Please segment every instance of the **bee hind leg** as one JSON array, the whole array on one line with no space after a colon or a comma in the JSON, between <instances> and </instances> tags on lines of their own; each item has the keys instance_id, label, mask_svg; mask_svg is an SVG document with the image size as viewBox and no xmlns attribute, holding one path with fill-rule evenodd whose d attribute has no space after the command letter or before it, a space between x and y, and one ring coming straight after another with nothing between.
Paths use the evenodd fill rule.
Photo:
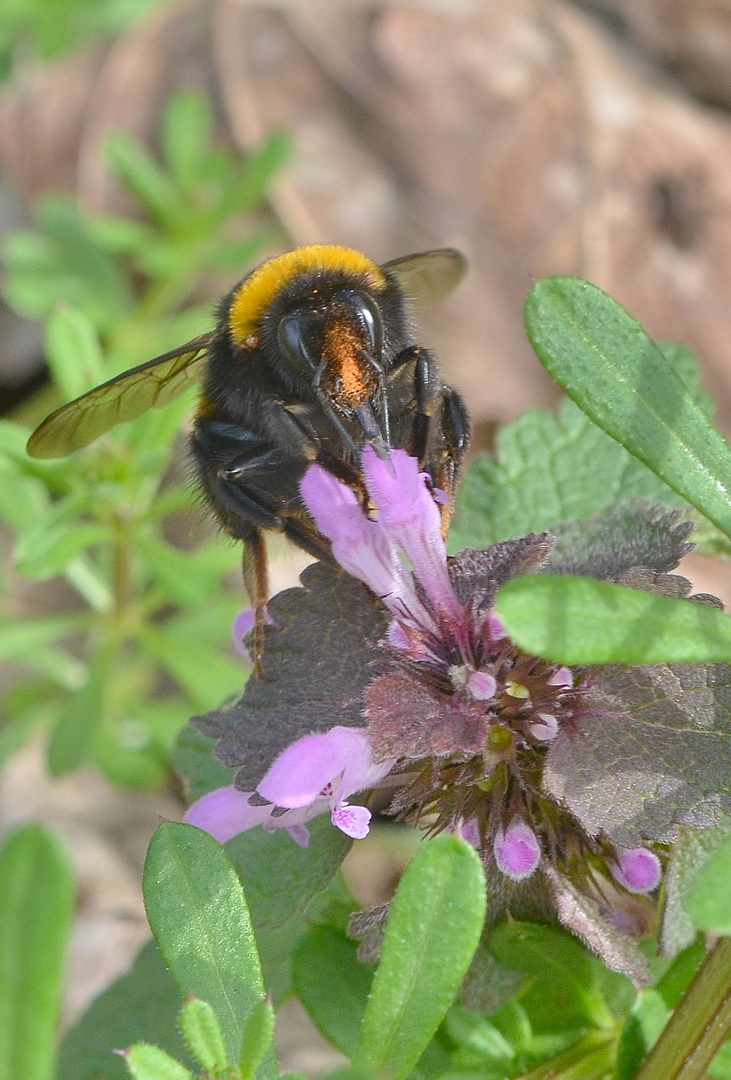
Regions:
<instances>
[{"instance_id":1,"label":"bee hind leg","mask_svg":"<svg viewBox=\"0 0 731 1080\"><path fill-rule=\"evenodd\" d=\"M253 646L253 656L256 679L263 679L262 660L264 648L264 637L266 622L266 605L268 600L269 590L266 544L262 529L252 526L248 537L244 538L243 544L242 567L245 588L254 609Z\"/></svg>"}]
</instances>

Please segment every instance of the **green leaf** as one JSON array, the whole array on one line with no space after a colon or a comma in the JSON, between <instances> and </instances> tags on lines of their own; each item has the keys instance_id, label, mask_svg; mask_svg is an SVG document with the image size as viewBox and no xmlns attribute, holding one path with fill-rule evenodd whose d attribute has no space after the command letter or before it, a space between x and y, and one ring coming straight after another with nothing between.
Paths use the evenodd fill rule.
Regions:
<instances>
[{"instance_id":1,"label":"green leaf","mask_svg":"<svg viewBox=\"0 0 731 1080\"><path fill-rule=\"evenodd\" d=\"M295 991L316 1027L326 1039L347 1056L352 1058L356 1050L374 971L358 959L356 943L330 926L312 926L299 943L293 957L293 970Z\"/></svg>"},{"instance_id":2,"label":"green leaf","mask_svg":"<svg viewBox=\"0 0 731 1080\"><path fill-rule=\"evenodd\" d=\"M129 281L120 263L91 239L74 200L68 196L52 196L43 200L36 214L37 232L12 233L5 244L9 276L4 290L9 302L24 313L36 318L45 317L63 301L86 313L95 326L107 331L129 312L133 305L133 296Z\"/></svg>"},{"instance_id":3,"label":"green leaf","mask_svg":"<svg viewBox=\"0 0 731 1080\"><path fill-rule=\"evenodd\" d=\"M731 449L687 390L686 386L639 324L599 288L574 278L547 278L535 285L525 304L525 321L529 337L546 370L592 420L650 468L670 486L727 534L731 534Z\"/></svg>"},{"instance_id":4,"label":"green leaf","mask_svg":"<svg viewBox=\"0 0 731 1080\"><path fill-rule=\"evenodd\" d=\"M170 673L189 695L197 708L209 708L213 702L225 697L240 689L244 674L243 665L225 656L209 643L202 630L197 634L191 632L190 636L168 626L164 630L147 626L140 631L139 640L145 651Z\"/></svg>"},{"instance_id":5,"label":"green leaf","mask_svg":"<svg viewBox=\"0 0 731 1080\"><path fill-rule=\"evenodd\" d=\"M104 710L104 700L114 659L114 645L110 640L100 646L91 664L86 684L78 691L69 695L51 737L47 752L48 767L52 776L60 776L77 768L90 757L95 729L102 721Z\"/></svg>"},{"instance_id":6,"label":"green leaf","mask_svg":"<svg viewBox=\"0 0 731 1080\"><path fill-rule=\"evenodd\" d=\"M60 392L64 403L72 400L103 382L106 377L98 335L93 324L87 315L75 308L65 305L59 307L52 313L46 326L45 337L46 356L53 379Z\"/></svg>"},{"instance_id":7,"label":"green leaf","mask_svg":"<svg viewBox=\"0 0 731 1080\"><path fill-rule=\"evenodd\" d=\"M448 1013L444 1023L445 1030L458 1046L455 1056L457 1064L475 1066L488 1065L492 1062L502 1063L503 1069L516 1055L515 1049L496 1026L479 1013L454 1006Z\"/></svg>"},{"instance_id":8,"label":"green leaf","mask_svg":"<svg viewBox=\"0 0 731 1080\"><path fill-rule=\"evenodd\" d=\"M232 786L237 770L223 765L213 754L213 741L205 737L195 728L188 723L180 732L172 756L171 763L174 769L188 781L186 789L189 803L193 803L209 792L221 787Z\"/></svg>"},{"instance_id":9,"label":"green leaf","mask_svg":"<svg viewBox=\"0 0 731 1080\"><path fill-rule=\"evenodd\" d=\"M100 524L72 523L67 524L58 524L56 528L49 528L45 537L37 546L36 551L31 551L30 537L28 532L24 533L22 543L18 545L18 555L17 570L26 578L36 581L45 581L62 573L69 564L90 548L107 543L109 539L109 531L105 525ZM38 531L34 530L34 535L38 536Z\"/></svg>"},{"instance_id":10,"label":"green leaf","mask_svg":"<svg viewBox=\"0 0 731 1080\"><path fill-rule=\"evenodd\" d=\"M731 1080L731 1040L727 1040L723 1045L714 1059L707 1071L707 1075L715 1080Z\"/></svg>"},{"instance_id":11,"label":"green leaf","mask_svg":"<svg viewBox=\"0 0 731 1080\"><path fill-rule=\"evenodd\" d=\"M152 838L144 870L143 889L149 921L159 947L182 994L193 993L209 1003L218 1017L229 1060L238 1061L247 1015L265 995L252 927L242 887L234 869L224 850L207 834L189 825L168 822L160 827ZM259 1076L274 1076L272 1059L268 1059Z\"/></svg>"},{"instance_id":12,"label":"green leaf","mask_svg":"<svg viewBox=\"0 0 731 1080\"><path fill-rule=\"evenodd\" d=\"M74 882L67 855L54 835L39 826L30 825L19 829L7 840L0 856L0 1033L0 1080L52 1080L56 1054L56 1035L60 1014L67 952L74 910Z\"/></svg>"},{"instance_id":13,"label":"green leaf","mask_svg":"<svg viewBox=\"0 0 731 1080\"><path fill-rule=\"evenodd\" d=\"M43 516L32 523L17 536L15 551L18 570L26 576L36 580L45 580L58 574L75 558L89 546L102 543L109 539L109 530L98 522L90 523L80 519L91 511L94 495L88 490L73 493L55 503Z\"/></svg>"},{"instance_id":14,"label":"green leaf","mask_svg":"<svg viewBox=\"0 0 731 1080\"><path fill-rule=\"evenodd\" d=\"M558 416L537 410L526 411L512 424L502 427L497 434L497 456L479 455L467 471L458 494L456 519L450 531L449 544L452 553L471 546L481 549L493 543L539 531L552 531L559 522L588 518L615 503L644 497L672 508L687 506L685 501L623 447L594 424L571 400L563 401Z\"/></svg>"},{"instance_id":15,"label":"green leaf","mask_svg":"<svg viewBox=\"0 0 731 1080\"><path fill-rule=\"evenodd\" d=\"M680 953L657 983L655 988L661 996L668 1009L672 1010L677 1007L701 964L705 958L707 951L703 936L699 934L694 942Z\"/></svg>"},{"instance_id":16,"label":"green leaf","mask_svg":"<svg viewBox=\"0 0 731 1080\"><path fill-rule=\"evenodd\" d=\"M8 760L24 746L28 743L47 717L43 714L48 710L40 706L30 707L17 715L5 718L0 726L0 768L4 767Z\"/></svg>"},{"instance_id":17,"label":"green leaf","mask_svg":"<svg viewBox=\"0 0 731 1080\"><path fill-rule=\"evenodd\" d=\"M292 146L291 138L285 132L274 132L262 147L251 154L233 179L221 205L221 216L227 216L232 213L250 210L259 207L263 201L272 179L290 158Z\"/></svg>"},{"instance_id":18,"label":"green leaf","mask_svg":"<svg viewBox=\"0 0 731 1080\"><path fill-rule=\"evenodd\" d=\"M42 650L61 639L84 630L88 625L88 615L49 616L45 618L18 620L7 622L0 622L0 659L7 661L20 660L30 653Z\"/></svg>"},{"instance_id":19,"label":"green leaf","mask_svg":"<svg viewBox=\"0 0 731 1080\"><path fill-rule=\"evenodd\" d=\"M531 575L513 579L499 590L496 601L496 608L509 636L525 651L568 665L623 663L637 664L711 662L731 659L731 619L715 607L648 593L588 578L546 575Z\"/></svg>"},{"instance_id":20,"label":"green leaf","mask_svg":"<svg viewBox=\"0 0 731 1080\"><path fill-rule=\"evenodd\" d=\"M477 852L458 837L443 834L421 848L409 865L395 894L383 943L380 962L375 975L353 1064L355 1070L368 1075L386 1075L391 1080L403 1080L411 1071L440 1024L470 964L482 930L486 908L484 872Z\"/></svg>"},{"instance_id":21,"label":"green leaf","mask_svg":"<svg viewBox=\"0 0 731 1080\"><path fill-rule=\"evenodd\" d=\"M44 485L34 478L8 474L0 465L0 517L14 532L27 528L47 512L49 501L48 495Z\"/></svg>"},{"instance_id":22,"label":"green leaf","mask_svg":"<svg viewBox=\"0 0 731 1080\"><path fill-rule=\"evenodd\" d=\"M144 1043L138 1043L131 1047L126 1055L126 1063L130 1074L136 1080L196 1080L192 1073L163 1050L153 1045Z\"/></svg>"},{"instance_id":23,"label":"green leaf","mask_svg":"<svg viewBox=\"0 0 731 1080\"><path fill-rule=\"evenodd\" d=\"M138 221L112 215L99 215L88 222L88 231L90 236L97 244L111 252L118 254L134 254L140 249L153 242L156 234L150 227Z\"/></svg>"},{"instance_id":24,"label":"green leaf","mask_svg":"<svg viewBox=\"0 0 731 1080\"><path fill-rule=\"evenodd\" d=\"M108 138L106 146L106 155L111 169L126 185L158 221L166 225L176 224L180 220L183 210L177 190L170 179L137 140L121 131Z\"/></svg>"},{"instance_id":25,"label":"green leaf","mask_svg":"<svg viewBox=\"0 0 731 1080\"><path fill-rule=\"evenodd\" d=\"M685 898L685 906L695 925L701 929L727 935L731 934L731 836L729 836L701 868L693 885Z\"/></svg>"},{"instance_id":26,"label":"green leaf","mask_svg":"<svg viewBox=\"0 0 731 1080\"><path fill-rule=\"evenodd\" d=\"M60 1047L56 1080L125 1080L127 1073L123 1060L113 1054L113 1049L129 1046L134 1040L149 1041L165 1049L177 1059L185 1059L186 1049L178 1031L177 1018L180 1005L180 994L153 941L149 941L137 956L131 970L118 979L94 1001L75 1026L66 1033Z\"/></svg>"},{"instance_id":27,"label":"green leaf","mask_svg":"<svg viewBox=\"0 0 731 1080\"><path fill-rule=\"evenodd\" d=\"M697 930L687 908L687 896L697 879L701 869L731 833L731 815L723 813L718 824L702 829L684 827L680 829L677 841L671 846L664 874L664 901L660 937L662 951L665 956L676 956L680 951L689 947L696 940Z\"/></svg>"},{"instance_id":28,"label":"green leaf","mask_svg":"<svg viewBox=\"0 0 731 1080\"><path fill-rule=\"evenodd\" d=\"M166 104L162 118L161 137L164 161L168 169L181 191L187 195L192 194L200 181L204 167L210 153L210 145L212 134L212 118L210 106L205 96L194 90L182 90L172 95Z\"/></svg>"},{"instance_id":29,"label":"green leaf","mask_svg":"<svg viewBox=\"0 0 731 1080\"><path fill-rule=\"evenodd\" d=\"M249 265L255 257L268 247L274 246L280 237L280 233L273 229L266 229L259 232L243 240L229 241L222 240L215 244L206 258L206 264L214 269L241 275L243 269Z\"/></svg>"},{"instance_id":30,"label":"green leaf","mask_svg":"<svg viewBox=\"0 0 731 1080\"><path fill-rule=\"evenodd\" d=\"M271 1046L274 1034L275 1018L274 1010L266 999L254 1007L247 1018L243 1039L239 1066L240 1080L252 1080L264 1057Z\"/></svg>"},{"instance_id":31,"label":"green leaf","mask_svg":"<svg viewBox=\"0 0 731 1080\"><path fill-rule=\"evenodd\" d=\"M264 981L268 995L276 1009L293 993L293 985L291 969L291 957L297 942L305 931L306 923L303 916L297 916L281 927L275 930L256 928L256 938L261 962Z\"/></svg>"},{"instance_id":32,"label":"green leaf","mask_svg":"<svg viewBox=\"0 0 731 1080\"><path fill-rule=\"evenodd\" d=\"M614 1080L633 1080L642 1062L656 1042L668 1019L669 1011L666 1004L657 990L650 988L640 992L632 1012L626 1022L618 1043Z\"/></svg>"},{"instance_id":33,"label":"green leaf","mask_svg":"<svg viewBox=\"0 0 731 1080\"><path fill-rule=\"evenodd\" d=\"M539 980L544 985L539 992L544 996L546 986L558 997L567 1026L577 1027L589 1024L599 1029L610 1028L613 1023L613 1018L604 1001L598 986L597 975L601 966L575 939L562 930L523 922L501 924L489 936L489 949L501 961Z\"/></svg>"},{"instance_id":34,"label":"green leaf","mask_svg":"<svg viewBox=\"0 0 731 1080\"><path fill-rule=\"evenodd\" d=\"M197 557L197 552L185 552L153 536L138 536L135 546L136 550L144 559L150 572L169 598L181 606L199 608L206 605L210 599L214 597L220 587L220 583L217 574L207 572L205 566Z\"/></svg>"},{"instance_id":35,"label":"green leaf","mask_svg":"<svg viewBox=\"0 0 731 1080\"><path fill-rule=\"evenodd\" d=\"M197 998L193 998L185 1003L179 1014L179 1024L184 1037L191 1051L201 1065L207 1072L212 1073L216 1070L221 1070L228 1064L220 1026L214 1011L208 1003Z\"/></svg>"},{"instance_id":36,"label":"green leaf","mask_svg":"<svg viewBox=\"0 0 731 1080\"><path fill-rule=\"evenodd\" d=\"M282 926L295 915L302 913L311 900L327 886L334 876L353 842L332 825L328 817L324 815L307 824L311 837L305 849L295 844L284 828L270 833L258 828L239 834L227 843L226 849L243 882L254 925L275 928ZM282 882L287 882L287 889L282 889Z\"/></svg>"}]
</instances>

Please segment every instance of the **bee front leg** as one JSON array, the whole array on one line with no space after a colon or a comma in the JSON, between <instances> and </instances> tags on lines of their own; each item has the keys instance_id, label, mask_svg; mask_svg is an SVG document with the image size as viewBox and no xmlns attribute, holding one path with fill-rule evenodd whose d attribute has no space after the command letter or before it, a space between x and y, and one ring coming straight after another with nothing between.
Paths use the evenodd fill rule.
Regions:
<instances>
[{"instance_id":1,"label":"bee front leg","mask_svg":"<svg viewBox=\"0 0 731 1080\"><path fill-rule=\"evenodd\" d=\"M417 458L422 468L427 468L432 431L432 421L434 416L440 409L443 389L438 362L435 356L426 349L418 346L411 346L402 351L395 359L392 370L396 371L410 363L414 363L413 382L413 421L407 450L410 454Z\"/></svg>"},{"instance_id":2,"label":"bee front leg","mask_svg":"<svg viewBox=\"0 0 731 1080\"><path fill-rule=\"evenodd\" d=\"M446 534L453 511L454 498L459 482L462 463L468 447L470 435L470 422L466 406L460 394L452 388L444 385L436 358L426 349L412 345L396 357L392 371L398 371L408 364L413 363L411 413L411 427L403 443L411 455L417 458L422 468L430 475L434 486L446 492L449 498L441 507L443 529Z\"/></svg>"},{"instance_id":3,"label":"bee front leg","mask_svg":"<svg viewBox=\"0 0 731 1080\"><path fill-rule=\"evenodd\" d=\"M454 388L444 386L443 390L439 421L441 438L439 447L430 470L437 486L449 496L448 502L442 509L442 525L445 536L448 530L454 510L455 496L460 481L463 461L469 445L471 430L469 415L464 399Z\"/></svg>"}]
</instances>

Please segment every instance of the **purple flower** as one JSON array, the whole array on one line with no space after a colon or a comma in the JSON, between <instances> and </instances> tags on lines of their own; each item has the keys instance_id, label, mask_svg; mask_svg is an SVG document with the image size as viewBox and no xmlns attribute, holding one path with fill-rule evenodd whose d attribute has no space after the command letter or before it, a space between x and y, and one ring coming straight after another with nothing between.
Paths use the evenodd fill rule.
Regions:
<instances>
[{"instance_id":1,"label":"purple flower","mask_svg":"<svg viewBox=\"0 0 731 1080\"><path fill-rule=\"evenodd\" d=\"M660 861L655 853L644 848L638 848L630 850L618 849L616 862L609 864L610 871L618 882L631 893L643 894L651 892L659 885L662 873Z\"/></svg>"},{"instance_id":2,"label":"purple flower","mask_svg":"<svg viewBox=\"0 0 731 1080\"><path fill-rule=\"evenodd\" d=\"M515 817L504 831L501 825L497 830L493 844L496 865L501 872L513 881L518 882L530 877L536 869L541 859L541 848L535 833L525 822Z\"/></svg>"},{"instance_id":3,"label":"purple flower","mask_svg":"<svg viewBox=\"0 0 731 1080\"><path fill-rule=\"evenodd\" d=\"M232 628L232 638L234 646L238 653L247 660L252 660L250 652L245 643L245 639L253 631L257 614L252 606L241 611L235 619ZM267 609L264 610L265 625L275 625Z\"/></svg>"},{"instance_id":4,"label":"purple flower","mask_svg":"<svg viewBox=\"0 0 731 1080\"><path fill-rule=\"evenodd\" d=\"M587 573L644 588L687 595L687 583L668 574L688 547L676 514L643 504L626 517L637 535L617 554L614 527L604 548L554 556L552 535L532 535L447 559L439 503L414 458L394 449L390 468L368 447L363 456L364 491L357 493L319 465L311 466L301 484L302 499L346 575L321 564L304 573L302 590L291 590L270 602L277 628L269 630L263 658L264 679L250 684L234 709L200 718L201 730L220 739L218 753L227 765L242 767L236 782L247 791L226 795L214 792L192 807L188 819L224 837L254 825L288 828L300 843L307 820L329 810L333 823L354 839L367 834L370 812L346 800L379 784L392 792L388 813L435 831L459 832L481 853L491 890L490 918L559 918L612 965L642 980L646 961L628 940L647 926L647 897L660 883L664 859L681 826L713 824L721 808L731 809L726 731L731 731L731 714L719 689L731 691L731 675L724 666L571 669L522 653L509 638L494 609L496 592L513 575L540 572ZM267 721L279 744L257 774L255 746ZM698 763L689 776L689 757Z\"/></svg>"},{"instance_id":5,"label":"purple flower","mask_svg":"<svg viewBox=\"0 0 731 1080\"><path fill-rule=\"evenodd\" d=\"M283 826L300 846L307 846L309 836L305 823L323 812L330 811L332 823L344 833L357 840L368 835L371 813L365 806L351 806L346 799L356 792L372 787L390 771L393 762L374 763L369 742L362 734L349 728L335 727L325 734L313 734L295 742L277 758L254 792L239 791L233 787L218 789L202 797L189 808L185 821L208 831L221 843L246 830L261 824L268 832Z\"/></svg>"}]
</instances>

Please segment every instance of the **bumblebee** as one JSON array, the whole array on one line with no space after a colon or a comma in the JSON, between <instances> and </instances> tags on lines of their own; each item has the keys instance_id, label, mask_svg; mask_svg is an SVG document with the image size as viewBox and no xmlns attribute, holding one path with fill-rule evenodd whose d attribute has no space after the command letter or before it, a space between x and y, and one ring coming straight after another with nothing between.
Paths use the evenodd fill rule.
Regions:
<instances>
[{"instance_id":1,"label":"bumblebee","mask_svg":"<svg viewBox=\"0 0 731 1080\"><path fill-rule=\"evenodd\" d=\"M51 414L29 438L28 453L37 458L61 457L85 446L118 423L134 419L150 408L164 406L201 378L202 390L193 425L191 444L200 485L225 532L244 543L244 581L259 615L259 644L267 586L264 530L278 530L318 559L331 560L329 547L302 504L298 484L310 463L319 462L365 498L359 463L362 449L368 443L384 458L390 448L403 448L418 459L434 485L451 497L442 510L445 530L469 437L469 418L460 394L443 384L437 358L413 340L408 302L433 303L447 296L461 279L467 261L452 248L405 256L379 266L353 249L315 244L271 258L240 280L220 302L215 330L113 378Z\"/></svg>"}]
</instances>

